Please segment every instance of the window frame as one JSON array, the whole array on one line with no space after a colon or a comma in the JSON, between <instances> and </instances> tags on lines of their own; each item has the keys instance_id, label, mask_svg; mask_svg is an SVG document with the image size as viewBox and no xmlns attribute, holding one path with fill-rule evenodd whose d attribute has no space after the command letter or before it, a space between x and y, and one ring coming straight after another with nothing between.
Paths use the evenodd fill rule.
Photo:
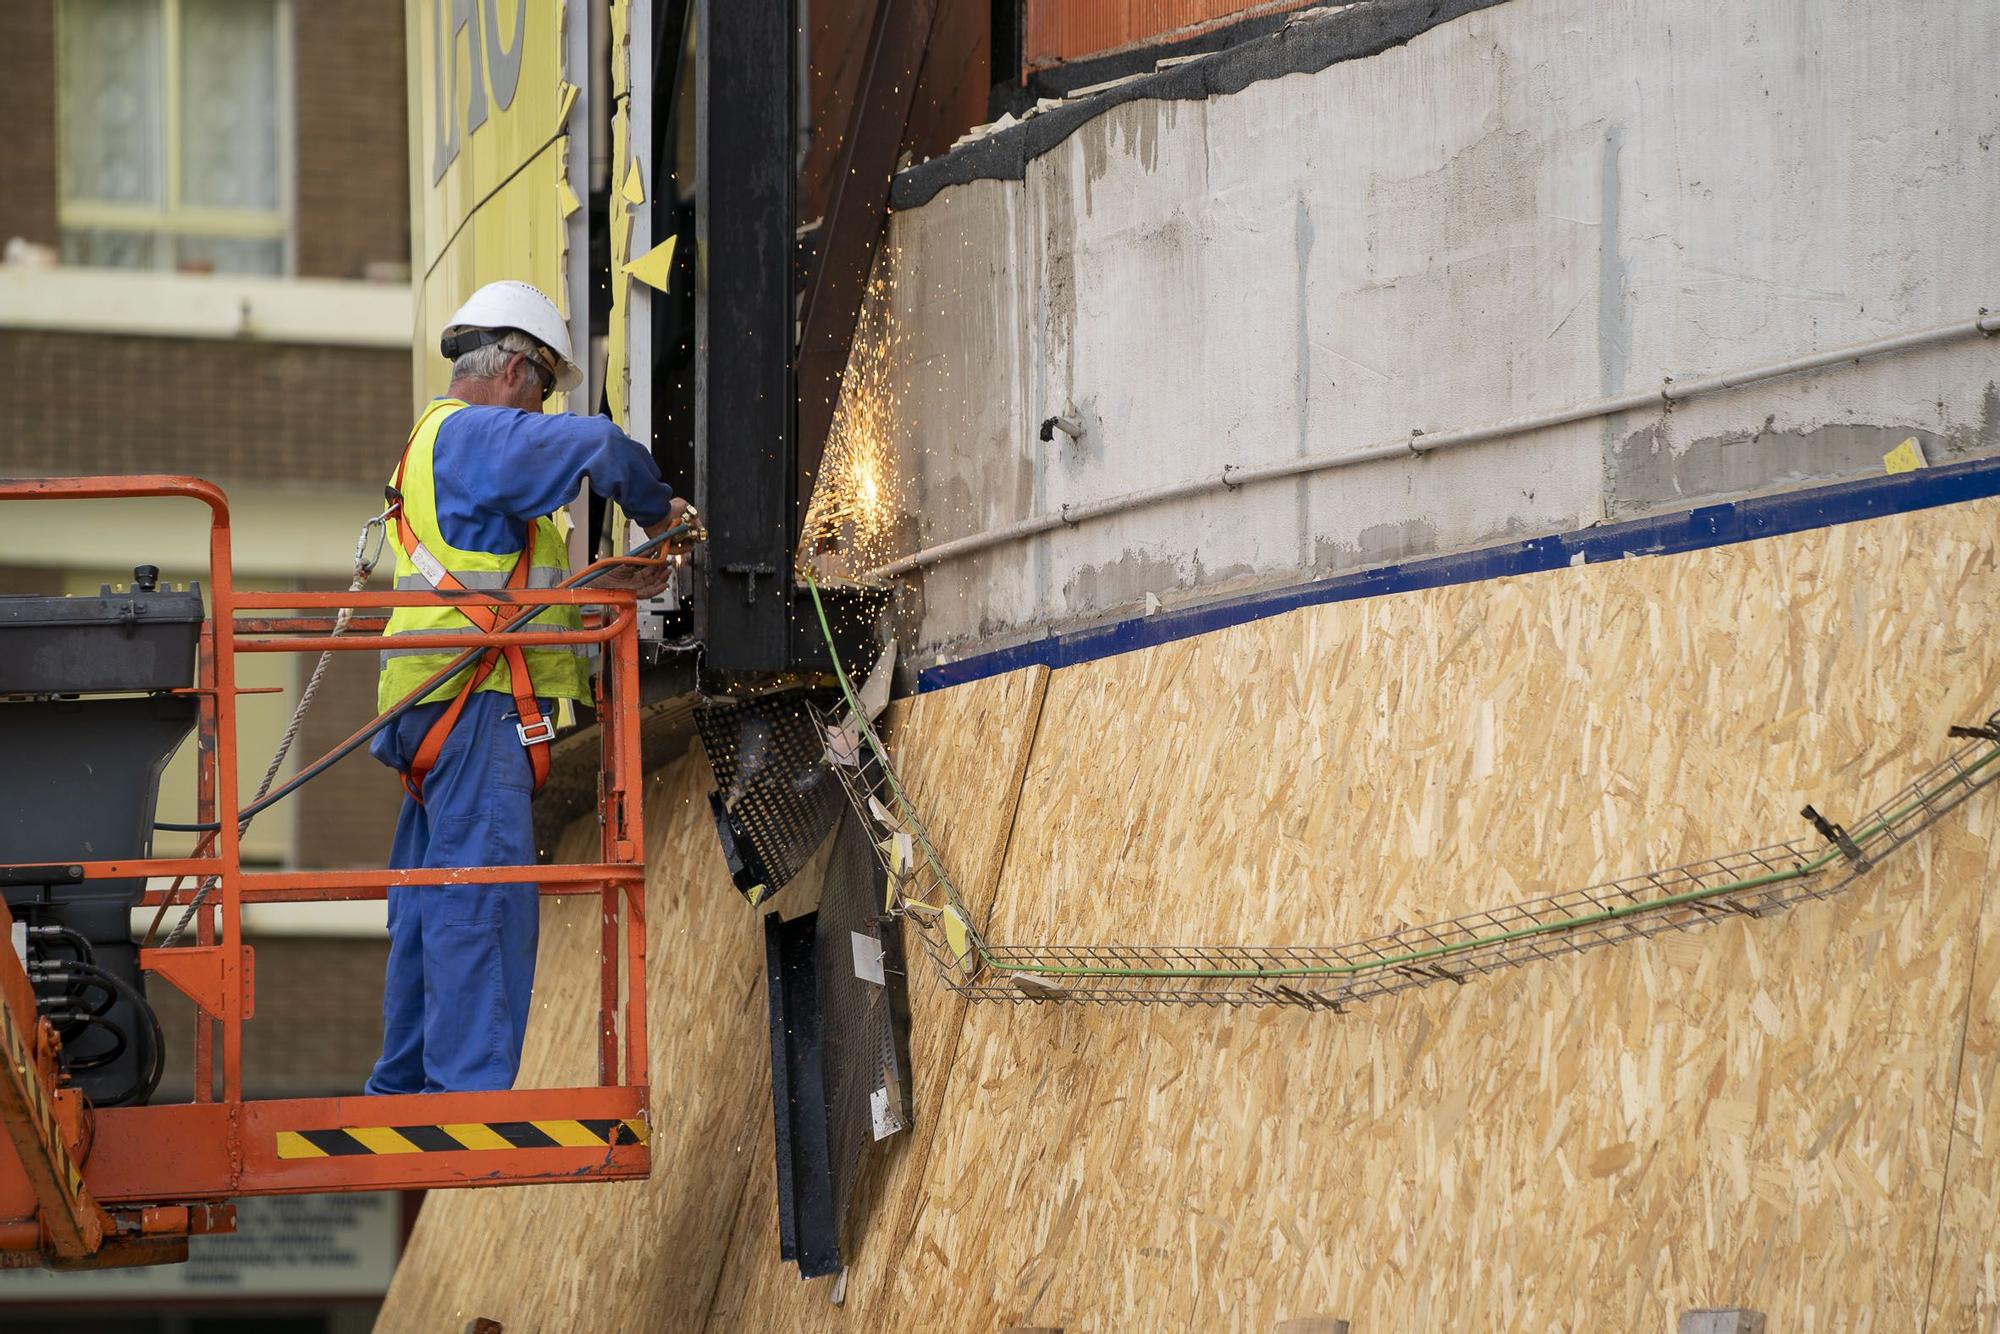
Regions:
<instances>
[{"instance_id":1,"label":"window frame","mask_svg":"<svg viewBox=\"0 0 2000 1334\"><path fill-rule=\"evenodd\" d=\"M133 271L181 273L175 240L182 236L278 241L280 262L274 277L294 276L297 252L295 43L292 0L273 0L275 63L273 79L277 153L277 206L271 211L184 205L181 201L183 96L181 32L182 0L153 0L161 11L161 97L164 113L161 141L162 205L156 206L73 199L58 149L58 229L103 230L149 234L155 239L155 263ZM56 9L58 61L65 47L61 26L71 5L89 0L57 0ZM63 69L57 68L58 136L65 132L61 113Z\"/></svg>"}]
</instances>

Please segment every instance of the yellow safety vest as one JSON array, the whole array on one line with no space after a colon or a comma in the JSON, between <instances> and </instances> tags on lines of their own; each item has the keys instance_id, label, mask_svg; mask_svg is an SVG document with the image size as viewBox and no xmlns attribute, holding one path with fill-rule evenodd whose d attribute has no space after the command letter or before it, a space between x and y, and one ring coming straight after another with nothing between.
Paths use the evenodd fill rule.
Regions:
<instances>
[{"instance_id":1,"label":"yellow safety vest","mask_svg":"<svg viewBox=\"0 0 2000 1334\"><path fill-rule=\"evenodd\" d=\"M396 555L395 589L429 591L440 567L468 588L503 588L522 552L493 553L461 550L445 542L438 525L434 471L434 445L443 420L468 405L457 399L436 399L413 429L401 471L402 508L422 551L407 552L394 524L389 525L388 540ZM585 645L532 647L523 651L536 696L590 701L590 653ZM377 709L392 708L457 655L451 650L385 647L381 654ZM384 632L385 644L400 634L476 634L476 629L462 613L449 607L394 607ZM569 576L566 544L551 515L535 520L534 555L526 586L537 589L554 587ZM581 609L567 605L546 610L522 631L581 629ZM503 658L477 689L511 692L511 671ZM471 665L426 694L424 703L449 699L461 688Z\"/></svg>"}]
</instances>

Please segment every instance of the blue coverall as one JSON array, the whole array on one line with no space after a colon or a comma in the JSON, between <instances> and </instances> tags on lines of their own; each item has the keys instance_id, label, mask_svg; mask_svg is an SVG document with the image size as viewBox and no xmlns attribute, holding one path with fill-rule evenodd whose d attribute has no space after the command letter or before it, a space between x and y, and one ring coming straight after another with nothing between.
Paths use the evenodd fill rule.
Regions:
<instances>
[{"instance_id":1,"label":"blue coverall","mask_svg":"<svg viewBox=\"0 0 2000 1334\"><path fill-rule=\"evenodd\" d=\"M385 978L383 1052L365 1088L371 1094L510 1089L518 1070L531 997L539 929L538 893L532 884L391 887L388 893L390 949ZM440 425L433 458L439 530L446 542L459 549L505 553L522 549L528 523L569 503L584 478L643 526L665 518L672 496L648 451L606 419L473 405L451 415ZM388 863L392 868L533 865L532 769L515 729L513 698L503 691L479 691L469 701L424 784L424 803L404 797ZM374 737L370 753L390 767L403 771L446 704L441 702L415 707Z\"/></svg>"}]
</instances>

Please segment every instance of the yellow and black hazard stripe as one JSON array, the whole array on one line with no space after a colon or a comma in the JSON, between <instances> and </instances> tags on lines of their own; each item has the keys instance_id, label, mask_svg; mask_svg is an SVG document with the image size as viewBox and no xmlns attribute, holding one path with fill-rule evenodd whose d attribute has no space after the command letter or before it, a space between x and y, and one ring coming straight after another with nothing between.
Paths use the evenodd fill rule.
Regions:
<instances>
[{"instance_id":1,"label":"yellow and black hazard stripe","mask_svg":"<svg viewBox=\"0 0 2000 1334\"><path fill-rule=\"evenodd\" d=\"M64 1141L55 1106L38 1075L33 1051L26 1037L16 1025L11 1007L0 998L0 1057L8 1066L7 1078L16 1085L15 1092L32 1119L44 1153L61 1175L71 1213L78 1214L85 1186L80 1168Z\"/></svg>"},{"instance_id":2,"label":"yellow and black hazard stripe","mask_svg":"<svg viewBox=\"0 0 2000 1334\"><path fill-rule=\"evenodd\" d=\"M646 1123L637 1119L592 1119L584 1120L548 1120L339 1128L277 1132L277 1154L280 1159L307 1159L348 1156L557 1148L600 1148L644 1144L648 1137Z\"/></svg>"}]
</instances>

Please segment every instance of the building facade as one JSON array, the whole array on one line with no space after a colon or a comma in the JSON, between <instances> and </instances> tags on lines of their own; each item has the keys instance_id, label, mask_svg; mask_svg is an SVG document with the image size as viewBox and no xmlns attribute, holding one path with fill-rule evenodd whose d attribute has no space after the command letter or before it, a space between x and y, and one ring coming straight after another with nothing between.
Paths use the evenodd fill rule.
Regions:
<instances>
[{"instance_id":1,"label":"building facade","mask_svg":"<svg viewBox=\"0 0 2000 1334\"><path fill-rule=\"evenodd\" d=\"M192 474L229 493L239 587L347 588L359 525L374 512L410 421L409 221L403 6L393 0L323 6L291 0L21 0L8 6L0 58L0 105L11 131L0 153L8 186L0 192L0 352L14 369L0 386L0 475ZM251 923L259 958L257 1016L246 1028L245 1076L252 1097L357 1092L379 1047L381 978L386 946L379 904L266 910ZM43 1283L0 1281L0 1322L11 1328L196 1328L209 1293L213 1310L281 1311L296 1329L366 1328L402 1231L403 1206L337 1211L335 1237L360 1268L301 1270L270 1280L289 1245L246 1214L248 1249L196 1261L213 1271L188 1291L83 1274ZM72 593L131 580L134 565L154 564L174 583L206 579L205 511L184 501L10 503L0 554L0 592ZM244 859L262 866L325 869L382 865L400 792L393 775L360 754L249 826ZM243 698L240 783L254 792L314 662L308 656L245 657L243 682L277 691ZM337 654L285 766L291 773L373 715L374 655ZM154 986L170 1060L157 1100L187 1099L193 1008L164 984ZM184 746L161 783L160 819L193 818L193 745ZM186 847L163 833L155 851L170 856Z\"/></svg>"}]
</instances>

